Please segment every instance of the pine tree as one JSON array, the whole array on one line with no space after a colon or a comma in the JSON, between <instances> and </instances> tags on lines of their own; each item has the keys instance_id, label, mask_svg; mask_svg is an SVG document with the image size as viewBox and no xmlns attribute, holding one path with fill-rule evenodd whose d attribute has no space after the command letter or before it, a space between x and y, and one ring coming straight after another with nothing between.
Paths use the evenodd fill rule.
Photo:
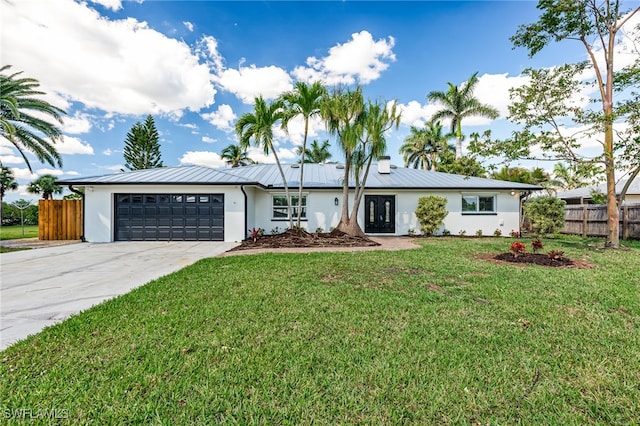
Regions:
<instances>
[{"instance_id":1,"label":"pine tree","mask_svg":"<svg viewBox=\"0 0 640 426\"><path fill-rule=\"evenodd\" d=\"M125 163L125 167L129 170L139 170L163 167L161 156L158 131L157 131L153 117L149 115L144 122L139 122L135 123L127 134L125 145L123 152Z\"/></svg>"}]
</instances>

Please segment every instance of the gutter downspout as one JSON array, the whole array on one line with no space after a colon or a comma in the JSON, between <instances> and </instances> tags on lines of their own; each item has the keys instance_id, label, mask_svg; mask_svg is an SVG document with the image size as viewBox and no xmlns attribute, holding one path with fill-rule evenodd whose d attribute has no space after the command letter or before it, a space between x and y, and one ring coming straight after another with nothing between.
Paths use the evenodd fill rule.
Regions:
<instances>
[{"instance_id":1,"label":"gutter downspout","mask_svg":"<svg viewBox=\"0 0 640 426\"><path fill-rule=\"evenodd\" d=\"M248 205L247 201L248 199L246 191L245 193L244 185L240 185L241 192L243 193L244 197L244 228L245 232L248 232L248 220L247 216L248 212ZM247 238L243 238L243 240L245 239Z\"/></svg>"},{"instance_id":2,"label":"gutter downspout","mask_svg":"<svg viewBox=\"0 0 640 426\"><path fill-rule=\"evenodd\" d=\"M82 202L82 234L80 238L82 242L86 242L85 235L85 197L84 193L74 188L73 187L72 185L68 185L68 189L72 192L81 196Z\"/></svg>"}]
</instances>

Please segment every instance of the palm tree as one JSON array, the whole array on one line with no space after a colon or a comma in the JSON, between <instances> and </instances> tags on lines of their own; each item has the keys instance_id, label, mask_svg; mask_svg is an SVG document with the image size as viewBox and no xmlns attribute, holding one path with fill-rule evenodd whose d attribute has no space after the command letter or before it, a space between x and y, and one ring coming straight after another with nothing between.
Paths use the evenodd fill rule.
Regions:
<instances>
[{"instance_id":1,"label":"palm tree","mask_svg":"<svg viewBox=\"0 0 640 426\"><path fill-rule=\"evenodd\" d=\"M247 166L255 163L248 155L246 149L242 149L239 145L231 144L222 150L221 154L221 158L225 160L226 164L234 168L241 166Z\"/></svg>"},{"instance_id":2,"label":"palm tree","mask_svg":"<svg viewBox=\"0 0 640 426\"><path fill-rule=\"evenodd\" d=\"M554 166L553 173L554 177L550 182L552 186L565 190L570 190L582 187L587 185L586 173L582 172L578 167L574 166L567 167L564 163L556 163Z\"/></svg>"},{"instance_id":3,"label":"palm tree","mask_svg":"<svg viewBox=\"0 0 640 426\"><path fill-rule=\"evenodd\" d=\"M46 119L50 118L62 124L62 115L66 114L64 110L36 97L45 93L38 90L39 83L36 79L20 77L21 72L8 75L4 73L11 67L7 65L0 68L0 135L12 143L21 155L30 171L32 171L30 163L24 151L28 151L34 154L41 162L60 167L62 166L62 158L54 146L55 142L62 140L62 134L59 128Z\"/></svg>"},{"instance_id":4,"label":"palm tree","mask_svg":"<svg viewBox=\"0 0 640 426\"><path fill-rule=\"evenodd\" d=\"M383 155L386 149L386 132L392 128L399 126L400 116L395 102L389 105L385 102L365 102L360 86L353 90L337 87L331 95L326 95L322 105L322 116L325 122L329 133L337 136L342 150L345 156L345 162L343 184L343 198L341 218L336 230L340 231L353 236L365 236L357 221L359 205L361 201L372 161ZM348 208L350 176L354 181L354 194L351 215Z\"/></svg>"},{"instance_id":5,"label":"palm tree","mask_svg":"<svg viewBox=\"0 0 640 426\"><path fill-rule=\"evenodd\" d=\"M453 135L449 134L443 135L441 122L427 122L425 129L419 129L412 125L410 129L411 134L405 139L405 143L401 146L400 151L405 162L405 168L411 165L415 168L419 168L426 170L436 171L436 164L439 156L444 152L453 149L455 153L455 148L446 141Z\"/></svg>"},{"instance_id":6,"label":"palm tree","mask_svg":"<svg viewBox=\"0 0 640 426\"><path fill-rule=\"evenodd\" d=\"M443 119L451 119L451 133L455 133L456 137L456 158L462 157L462 141L463 137L461 129L461 123L463 119L472 116L477 116L495 119L499 117L499 111L492 106L480 103L478 99L473 96L473 92L478 81L477 72L470 77L468 81L459 87L449 82L447 83L449 87L446 92L438 91L432 91L427 95L427 99L432 102L436 102L441 104L443 108L432 116L432 121L437 121Z\"/></svg>"},{"instance_id":7,"label":"palm tree","mask_svg":"<svg viewBox=\"0 0 640 426\"><path fill-rule=\"evenodd\" d=\"M310 144L310 148L304 149L304 163L313 163L317 164L322 163L326 163L332 156L332 155L329 149L330 148L330 144L328 140L323 141L322 146L316 139ZM302 147L297 147L296 153L302 157ZM302 162L302 159L298 161Z\"/></svg>"},{"instance_id":8,"label":"palm tree","mask_svg":"<svg viewBox=\"0 0 640 426\"><path fill-rule=\"evenodd\" d=\"M0 227L2 224L2 204L3 198L7 190L8 191L17 190L18 186L17 182L11 169L5 166L0 164Z\"/></svg>"},{"instance_id":9,"label":"palm tree","mask_svg":"<svg viewBox=\"0 0 640 426\"><path fill-rule=\"evenodd\" d=\"M42 175L32 182L31 182L27 188L27 192L34 194L42 194L42 199L46 200L53 199L53 194L60 194L63 192L63 188L56 184L56 177L52 175L46 174L48 175Z\"/></svg>"},{"instance_id":10,"label":"palm tree","mask_svg":"<svg viewBox=\"0 0 640 426\"><path fill-rule=\"evenodd\" d=\"M278 120L282 120L285 116L284 106L281 100L277 100L269 104L260 96L255 99L254 112L243 114L238 120L235 125L235 132L239 139L239 146L246 151L253 139L255 146L262 147L265 155L269 155L271 151L274 156L283 182L287 204L287 212L290 224L289 227L293 229L293 218L291 212L291 199L289 193L288 185L276 151L273 145L273 127Z\"/></svg>"},{"instance_id":11,"label":"palm tree","mask_svg":"<svg viewBox=\"0 0 640 426\"><path fill-rule=\"evenodd\" d=\"M294 90L283 94L281 98L285 104L286 111L286 115L282 122L283 128L287 127L290 120L298 116L302 116L304 120L304 135L301 153L301 159L298 198L298 205L297 226L300 226L302 210L302 196L305 158L309 124L311 118L320 114L320 103L327 90L321 83L317 81L309 85L298 80Z\"/></svg>"}]
</instances>

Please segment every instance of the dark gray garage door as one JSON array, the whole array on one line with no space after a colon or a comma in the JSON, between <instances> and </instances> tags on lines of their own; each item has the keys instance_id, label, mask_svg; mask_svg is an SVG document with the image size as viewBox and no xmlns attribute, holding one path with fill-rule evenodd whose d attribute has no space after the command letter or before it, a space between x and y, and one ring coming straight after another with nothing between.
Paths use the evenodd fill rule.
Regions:
<instances>
[{"instance_id":1,"label":"dark gray garage door","mask_svg":"<svg viewBox=\"0 0 640 426\"><path fill-rule=\"evenodd\" d=\"M116 218L115 240L120 241L173 240L191 240L224 241L224 194L115 194Z\"/></svg>"}]
</instances>

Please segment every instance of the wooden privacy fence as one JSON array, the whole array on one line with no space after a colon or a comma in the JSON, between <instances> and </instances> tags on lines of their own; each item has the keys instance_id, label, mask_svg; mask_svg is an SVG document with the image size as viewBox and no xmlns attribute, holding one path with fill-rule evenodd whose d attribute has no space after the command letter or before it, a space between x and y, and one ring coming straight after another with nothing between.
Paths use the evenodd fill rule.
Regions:
<instances>
[{"instance_id":1,"label":"wooden privacy fence","mask_svg":"<svg viewBox=\"0 0 640 426\"><path fill-rule=\"evenodd\" d=\"M82 200L39 200L39 240L74 240L81 239L83 231L82 226Z\"/></svg>"},{"instance_id":2,"label":"wooden privacy fence","mask_svg":"<svg viewBox=\"0 0 640 426\"><path fill-rule=\"evenodd\" d=\"M586 236L599 236L606 237L608 233L607 221L608 217L606 205L567 205L565 208L565 224L562 233ZM640 239L640 204L625 205L620 208L620 237L624 239Z\"/></svg>"}]
</instances>

